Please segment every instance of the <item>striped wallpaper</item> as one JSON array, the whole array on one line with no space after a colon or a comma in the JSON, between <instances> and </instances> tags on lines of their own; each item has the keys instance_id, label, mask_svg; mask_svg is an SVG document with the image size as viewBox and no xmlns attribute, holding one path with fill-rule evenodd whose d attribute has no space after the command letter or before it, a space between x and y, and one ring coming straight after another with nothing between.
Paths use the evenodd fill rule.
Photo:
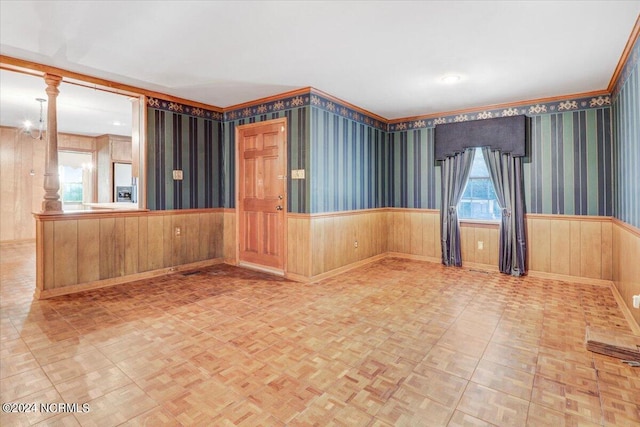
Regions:
<instances>
[{"instance_id":1,"label":"striped wallpaper","mask_svg":"<svg viewBox=\"0 0 640 427\"><path fill-rule=\"evenodd\" d=\"M434 137L434 127L390 133L389 137L391 148L388 160L392 185L389 189L390 206L395 207L418 208L434 209L440 206L441 183L440 178L440 167L435 160Z\"/></svg>"},{"instance_id":2,"label":"striped wallpaper","mask_svg":"<svg viewBox=\"0 0 640 427\"><path fill-rule=\"evenodd\" d=\"M223 207L222 181L224 177L221 173L223 161L222 131L220 121L148 107L147 113L147 141L148 147L147 176L147 207L152 210L162 210ZM183 180L173 180L173 170L183 170Z\"/></svg>"},{"instance_id":3,"label":"striped wallpaper","mask_svg":"<svg viewBox=\"0 0 640 427\"><path fill-rule=\"evenodd\" d=\"M530 118L530 141L523 167L525 184L526 210L530 213L612 216L613 191L612 187L611 124L609 107L539 115ZM392 184L390 190L391 207L440 209L440 168L433 158L433 127L389 133L392 147L390 154Z\"/></svg>"},{"instance_id":4,"label":"striped wallpaper","mask_svg":"<svg viewBox=\"0 0 640 427\"><path fill-rule=\"evenodd\" d=\"M224 207L235 208L235 128L240 125L270 120L283 117L287 117L287 134L288 138L287 147L287 171L294 169L306 169L307 180L292 180L288 171L288 212L299 213L306 213L310 211L309 187L310 173L308 166L310 153L309 147L310 143L309 136L309 106L285 109L276 112L258 115L245 118L225 121L223 125L224 143L224 176L230 178L224 180L223 190L224 198Z\"/></svg>"},{"instance_id":5,"label":"striped wallpaper","mask_svg":"<svg viewBox=\"0 0 640 427\"><path fill-rule=\"evenodd\" d=\"M523 165L525 188L526 207L528 213L611 216L613 212L612 166L611 147L611 118L610 107L587 110L543 115L531 117L531 126L530 149Z\"/></svg>"},{"instance_id":6,"label":"striped wallpaper","mask_svg":"<svg viewBox=\"0 0 640 427\"><path fill-rule=\"evenodd\" d=\"M316 107L311 107L311 173L307 172L311 182L311 213L330 212L387 207L390 182L388 178L391 165L387 160L389 145L385 131Z\"/></svg>"},{"instance_id":7,"label":"striped wallpaper","mask_svg":"<svg viewBox=\"0 0 640 427\"><path fill-rule=\"evenodd\" d=\"M155 210L218 207L235 208L235 128L240 125L284 117L288 119L288 170L305 169L305 180L288 180L288 211L295 213L317 213L389 207L438 209L440 202L440 168L434 160L434 128L436 123L487 118L501 114L505 111L488 111L465 117L448 117L389 125L389 132L377 121L311 93L242 109L222 115L197 109L187 110L174 104L161 102L148 106L148 207ZM620 141L613 157L612 124L612 109L609 96L519 107L530 116L530 144L524 166L527 213L610 216L614 210L613 178L614 162L620 163L619 182L624 175L637 177L639 165L637 144L630 143L638 140L638 95L637 66L620 91L614 108ZM624 181L617 186L616 210L622 219L633 224L638 222L638 185ZM173 181L173 169L183 169L184 181Z\"/></svg>"},{"instance_id":8,"label":"striped wallpaper","mask_svg":"<svg viewBox=\"0 0 640 427\"><path fill-rule=\"evenodd\" d=\"M640 67L639 63L640 39L637 39L625 65L624 70L616 85L612 106L613 126L613 151L615 175L614 179L616 188L614 213L615 217L633 226L640 228Z\"/></svg>"}]
</instances>

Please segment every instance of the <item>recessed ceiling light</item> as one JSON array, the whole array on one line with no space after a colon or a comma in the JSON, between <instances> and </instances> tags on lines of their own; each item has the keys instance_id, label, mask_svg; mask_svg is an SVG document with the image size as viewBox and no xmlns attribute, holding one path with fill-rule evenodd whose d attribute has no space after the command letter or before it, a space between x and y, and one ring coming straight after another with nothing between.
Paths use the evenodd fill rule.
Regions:
<instances>
[{"instance_id":1,"label":"recessed ceiling light","mask_svg":"<svg viewBox=\"0 0 640 427\"><path fill-rule=\"evenodd\" d=\"M122 126L122 123L119 121L113 121L112 125L113 124L115 126Z\"/></svg>"},{"instance_id":2,"label":"recessed ceiling light","mask_svg":"<svg viewBox=\"0 0 640 427\"><path fill-rule=\"evenodd\" d=\"M445 84L453 84L458 82L461 80L461 76L456 74L450 74L443 76L440 80L441 82Z\"/></svg>"}]
</instances>

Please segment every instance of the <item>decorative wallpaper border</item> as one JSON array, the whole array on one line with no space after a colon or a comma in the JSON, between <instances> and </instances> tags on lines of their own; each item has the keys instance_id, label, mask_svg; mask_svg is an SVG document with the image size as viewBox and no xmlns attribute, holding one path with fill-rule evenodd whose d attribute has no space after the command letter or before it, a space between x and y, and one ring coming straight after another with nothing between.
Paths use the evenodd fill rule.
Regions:
<instances>
[{"instance_id":1,"label":"decorative wallpaper border","mask_svg":"<svg viewBox=\"0 0 640 427\"><path fill-rule=\"evenodd\" d=\"M435 127L436 125L441 124L510 116L521 115L533 116L552 113L607 107L611 105L611 96L607 95L596 96L562 100L558 100L527 105L489 109L475 113L466 113L441 116L442 117L418 118L389 124L388 131L392 132Z\"/></svg>"},{"instance_id":2,"label":"decorative wallpaper border","mask_svg":"<svg viewBox=\"0 0 640 427\"><path fill-rule=\"evenodd\" d=\"M334 99L330 99L317 92L312 90L310 104L313 106L340 116L384 131L388 131L388 122L385 120L380 120L363 113L348 106Z\"/></svg>"},{"instance_id":3,"label":"decorative wallpaper border","mask_svg":"<svg viewBox=\"0 0 640 427\"><path fill-rule=\"evenodd\" d=\"M638 66L640 54L640 37L638 37L635 42L633 47L623 68L613 88L612 95L613 99L617 98L624 84L625 84L632 72L635 67Z\"/></svg>"},{"instance_id":4,"label":"decorative wallpaper border","mask_svg":"<svg viewBox=\"0 0 640 427\"><path fill-rule=\"evenodd\" d=\"M310 99L308 92L307 93L290 96L285 96L281 98L277 98L266 102L255 104L224 112L224 121L231 121L249 118L254 116L272 113L285 110L309 105Z\"/></svg>"},{"instance_id":5,"label":"decorative wallpaper border","mask_svg":"<svg viewBox=\"0 0 640 427\"><path fill-rule=\"evenodd\" d=\"M280 98L271 99L265 102L239 108L224 113L224 121L243 119L288 109L306 106L312 106L338 115L345 118L379 129L386 131L388 126L387 122L365 114L342 103L334 99L329 98L316 91L311 88L308 92L291 96L287 96Z\"/></svg>"},{"instance_id":6,"label":"decorative wallpaper border","mask_svg":"<svg viewBox=\"0 0 640 427\"><path fill-rule=\"evenodd\" d=\"M219 112L213 111L178 103L176 102L168 101L156 98L148 97L147 100L147 106L161 110L184 114L192 116L221 121L223 120L223 114Z\"/></svg>"},{"instance_id":7,"label":"decorative wallpaper border","mask_svg":"<svg viewBox=\"0 0 640 427\"><path fill-rule=\"evenodd\" d=\"M576 98L571 98L511 107L501 107L475 112L445 115L437 117L414 118L393 123L389 123L376 117L370 116L349 106L315 91L311 88L308 92L300 93L291 96L275 97L264 102L242 107L222 113L155 98L148 97L147 105L152 108L220 121L233 121L300 107L311 106L366 125L388 132L392 132L430 128L434 127L439 124L521 115L533 116L545 114L607 107L611 106L612 96L606 94ZM632 57L625 67L620 82L626 79L633 68L630 64L638 60L638 42ZM620 90L618 84L615 90Z\"/></svg>"}]
</instances>

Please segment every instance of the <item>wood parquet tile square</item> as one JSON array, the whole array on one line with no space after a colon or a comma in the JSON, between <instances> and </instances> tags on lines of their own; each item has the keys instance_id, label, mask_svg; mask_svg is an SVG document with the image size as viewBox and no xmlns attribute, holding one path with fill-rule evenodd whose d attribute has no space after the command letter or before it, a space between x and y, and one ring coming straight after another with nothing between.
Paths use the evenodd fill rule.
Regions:
<instances>
[{"instance_id":1,"label":"wood parquet tile square","mask_svg":"<svg viewBox=\"0 0 640 427\"><path fill-rule=\"evenodd\" d=\"M3 402L45 401L89 403L92 411L82 414L0 414L1 426L59 425L64 426L368 426L640 426L640 369L629 367L612 358L587 351L583 342L586 325L629 330L609 288L541 279L512 277L390 257L311 285L302 284L223 264L183 274L159 277L42 301L32 300L35 277L33 243L0 246L0 392Z\"/></svg>"}]
</instances>

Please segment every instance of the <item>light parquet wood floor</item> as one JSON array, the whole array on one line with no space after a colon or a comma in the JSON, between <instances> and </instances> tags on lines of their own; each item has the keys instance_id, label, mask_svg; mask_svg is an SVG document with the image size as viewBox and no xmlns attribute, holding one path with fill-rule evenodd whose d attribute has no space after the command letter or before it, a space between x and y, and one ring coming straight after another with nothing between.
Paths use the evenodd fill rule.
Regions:
<instances>
[{"instance_id":1,"label":"light parquet wood floor","mask_svg":"<svg viewBox=\"0 0 640 427\"><path fill-rule=\"evenodd\" d=\"M34 301L34 244L2 245L1 250L1 352L0 389L2 402L89 403L89 413L1 413L0 425L109 426L113 425L348 426L640 426L640 369L629 368L616 359L588 352L583 345L586 325L630 331L609 288L530 278L517 278L400 259L386 259L310 286L225 265L41 301Z\"/></svg>"}]
</instances>

